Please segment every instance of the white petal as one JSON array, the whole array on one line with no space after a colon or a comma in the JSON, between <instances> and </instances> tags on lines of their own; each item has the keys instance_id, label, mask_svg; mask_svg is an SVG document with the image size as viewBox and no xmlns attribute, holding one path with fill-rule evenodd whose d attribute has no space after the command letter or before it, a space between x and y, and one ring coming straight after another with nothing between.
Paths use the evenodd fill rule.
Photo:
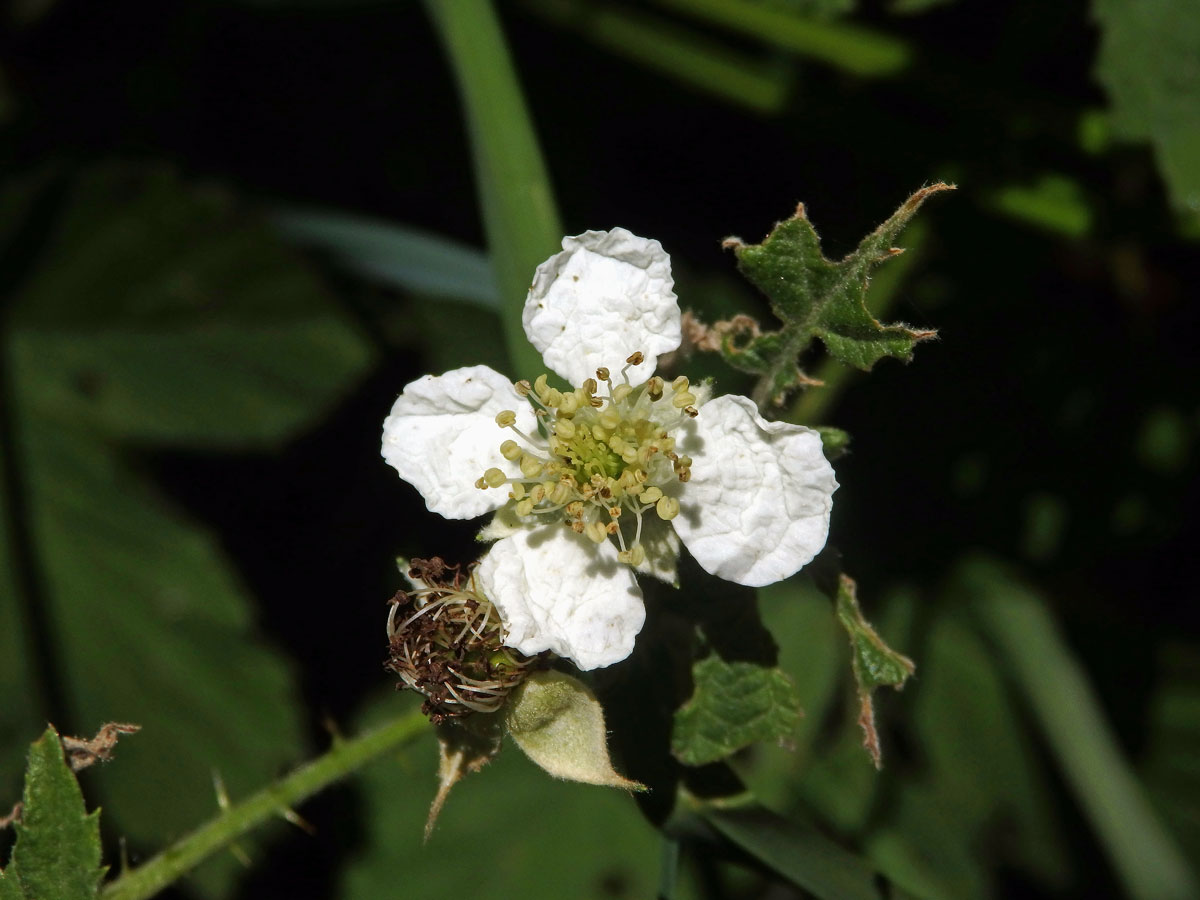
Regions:
<instances>
[{"instance_id":1,"label":"white petal","mask_svg":"<svg viewBox=\"0 0 1200 900\"><path fill-rule=\"evenodd\" d=\"M467 519L495 509L507 502L509 492L504 488L476 489L475 483L489 467L498 467L509 475L519 475L519 468L502 457L498 447L512 433L496 425L495 416L506 408L517 413L517 426L529 435L536 430L536 419L527 401L519 397L509 379L484 365L453 370L439 376L424 376L406 386L383 424L382 457L422 494L429 510L448 518Z\"/></svg>"},{"instance_id":2,"label":"white petal","mask_svg":"<svg viewBox=\"0 0 1200 900\"><path fill-rule=\"evenodd\" d=\"M693 457L692 476L679 493L681 512L672 522L687 548L706 571L739 584L761 587L792 575L819 553L826 543L833 493L838 486L817 432L802 426L763 420L750 400L739 396L721 396L704 405L698 417L681 430L680 452Z\"/></svg>"},{"instance_id":3,"label":"white petal","mask_svg":"<svg viewBox=\"0 0 1200 900\"><path fill-rule=\"evenodd\" d=\"M489 549L476 572L482 593L495 604L507 629L506 644L530 656L546 649L571 660L582 670L608 666L629 656L646 617L641 592L630 569L617 561L617 549L608 541L598 545L558 523L502 538Z\"/></svg>"},{"instance_id":4,"label":"white petal","mask_svg":"<svg viewBox=\"0 0 1200 900\"><path fill-rule=\"evenodd\" d=\"M549 368L576 387L595 374L597 367L606 366L616 375L634 351L644 352L645 361L628 372L631 383L637 385L654 374L658 356L678 348L681 340L681 315L673 287L669 258L658 241L638 237L621 227L608 232L592 231L562 239L563 251L539 265L522 314L525 332Z\"/></svg>"}]
</instances>

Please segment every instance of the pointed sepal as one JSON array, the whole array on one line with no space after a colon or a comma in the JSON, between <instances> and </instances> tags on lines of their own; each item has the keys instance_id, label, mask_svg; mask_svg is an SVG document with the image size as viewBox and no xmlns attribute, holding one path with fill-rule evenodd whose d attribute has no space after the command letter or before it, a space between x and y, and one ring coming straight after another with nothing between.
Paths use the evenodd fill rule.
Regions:
<instances>
[{"instance_id":1,"label":"pointed sepal","mask_svg":"<svg viewBox=\"0 0 1200 900\"><path fill-rule=\"evenodd\" d=\"M912 327L903 323L882 324L871 314L864 301L871 271L882 262L902 252L892 244L927 197L954 187L940 182L915 192L896 212L861 242L855 251L837 263L825 258L818 235L802 203L791 218L778 223L762 244L749 245L736 238L726 239L725 246L734 250L741 273L765 295L783 326L779 331L752 335L748 339L730 335L722 343L721 354L732 366L764 377L768 395L776 400L807 381L797 361L813 336L819 338L832 356L849 365L867 371L884 356L910 361L916 344L936 336L935 330Z\"/></svg>"},{"instance_id":2,"label":"pointed sepal","mask_svg":"<svg viewBox=\"0 0 1200 900\"><path fill-rule=\"evenodd\" d=\"M875 689L881 686L889 686L901 691L904 684L915 672L915 664L907 657L891 649L863 616L856 595L855 581L844 574L840 576L836 604L836 615L849 635L852 657L852 666L860 702L859 723L863 731L863 743L877 769L882 768L882 753L875 722L872 695Z\"/></svg>"},{"instance_id":3,"label":"pointed sepal","mask_svg":"<svg viewBox=\"0 0 1200 900\"><path fill-rule=\"evenodd\" d=\"M593 693L580 681L566 674L552 670L533 673L511 697L506 707L506 722L509 734L530 759L554 777L575 781L637 791L646 790L645 786L619 775L613 767L607 747L607 731L602 707Z\"/></svg>"}]
</instances>

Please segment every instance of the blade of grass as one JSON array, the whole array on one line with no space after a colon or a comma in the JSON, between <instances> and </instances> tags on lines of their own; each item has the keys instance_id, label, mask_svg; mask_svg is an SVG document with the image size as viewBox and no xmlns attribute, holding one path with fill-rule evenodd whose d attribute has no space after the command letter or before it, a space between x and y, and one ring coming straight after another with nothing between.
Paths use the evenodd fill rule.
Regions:
<instances>
[{"instance_id":1,"label":"blade of grass","mask_svg":"<svg viewBox=\"0 0 1200 900\"><path fill-rule=\"evenodd\" d=\"M235 841L237 837L270 818L286 814L291 807L334 782L351 774L385 753L398 749L422 734L427 726L425 717L416 709L383 726L353 739L337 741L326 753L240 802L230 806L208 822L137 868L126 872L101 890L101 900L146 900L170 885L211 854Z\"/></svg>"},{"instance_id":2,"label":"blade of grass","mask_svg":"<svg viewBox=\"0 0 1200 900\"><path fill-rule=\"evenodd\" d=\"M822 900L880 900L881 894L874 883L875 873L871 866L819 833L755 805L741 808L720 809L709 807L700 812L704 820L736 845L793 883Z\"/></svg>"},{"instance_id":3,"label":"blade of grass","mask_svg":"<svg viewBox=\"0 0 1200 900\"><path fill-rule=\"evenodd\" d=\"M501 296L501 318L514 377L533 378L544 369L539 354L529 345L521 323L521 310L536 267L559 248L562 233L550 181L499 22L490 0L426 0L426 7L444 45L456 75L472 145L477 183L488 245Z\"/></svg>"},{"instance_id":4,"label":"blade of grass","mask_svg":"<svg viewBox=\"0 0 1200 900\"><path fill-rule=\"evenodd\" d=\"M775 113L785 104L792 81L792 72L785 60L761 60L735 51L718 42L693 33L661 18L579 0L538 0L524 4L530 11L561 27L571 29L597 45L647 67L660 71L679 82L729 102L763 113Z\"/></svg>"},{"instance_id":5,"label":"blade of grass","mask_svg":"<svg viewBox=\"0 0 1200 900\"><path fill-rule=\"evenodd\" d=\"M1181 900L1199 895L1197 882L1184 857L1151 806L1142 786L1123 757L1089 680L1062 637L1042 598L995 563L976 559L958 574L988 635L995 641L1018 685L1024 693L1067 780L1097 834L1129 895L1138 900Z\"/></svg>"},{"instance_id":6,"label":"blade of grass","mask_svg":"<svg viewBox=\"0 0 1200 900\"><path fill-rule=\"evenodd\" d=\"M858 75L867 77L893 75L907 66L913 57L911 47L900 38L847 23L816 20L778 6L744 0L656 0L659 4L700 20L752 37L773 46L813 58Z\"/></svg>"},{"instance_id":7,"label":"blade of grass","mask_svg":"<svg viewBox=\"0 0 1200 900\"><path fill-rule=\"evenodd\" d=\"M483 252L443 237L405 226L336 211L316 209L282 209L271 215L271 221L285 238L298 244L315 247L330 254L338 263L356 274L401 290L412 290L467 301L495 311L499 306L499 296L490 262Z\"/></svg>"}]
</instances>

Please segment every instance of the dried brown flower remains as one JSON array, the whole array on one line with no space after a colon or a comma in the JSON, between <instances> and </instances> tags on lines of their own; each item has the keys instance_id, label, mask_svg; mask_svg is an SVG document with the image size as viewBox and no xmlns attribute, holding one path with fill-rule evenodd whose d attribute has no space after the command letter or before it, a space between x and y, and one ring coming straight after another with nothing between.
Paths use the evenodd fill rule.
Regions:
<instances>
[{"instance_id":1,"label":"dried brown flower remains","mask_svg":"<svg viewBox=\"0 0 1200 900\"><path fill-rule=\"evenodd\" d=\"M392 598L388 618L389 655L385 668L401 677L399 688L413 689L426 697L421 710L436 724L475 712L497 712L507 696L540 662L503 645L504 629L496 609L479 591L472 571L446 565L439 557L427 560L415 559L410 563L409 578L419 587L398 593Z\"/></svg>"}]
</instances>

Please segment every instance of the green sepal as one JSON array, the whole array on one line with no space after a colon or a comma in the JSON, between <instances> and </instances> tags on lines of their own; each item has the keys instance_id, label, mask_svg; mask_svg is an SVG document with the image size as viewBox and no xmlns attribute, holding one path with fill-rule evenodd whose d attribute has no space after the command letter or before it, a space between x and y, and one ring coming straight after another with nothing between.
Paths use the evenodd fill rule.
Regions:
<instances>
[{"instance_id":1,"label":"green sepal","mask_svg":"<svg viewBox=\"0 0 1200 900\"><path fill-rule=\"evenodd\" d=\"M733 237L724 244L735 251L740 272L765 295L783 326L779 331L760 335L739 346L726 338L721 353L731 366L767 377L770 396L777 400L792 388L805 382L797 361L814 336L820 338L831 355L847 364L866 371L885 356L910 361L916 343L936 336L935 330L914 328L902 323L882 324L866 309L865 295L871 271L882 262L903 251L893 247L894 240L928 196L954 187L940 182L915 192L894 214L861 242L855 251L837 263L823 256L820 240L801 203L793 217L778 223L761 244L748 245Z\"/></svg>"},{"instance_id":2,"label":"green sepal","mask_svg":"<svg viewBox=\"0 0 1200 900\"><path fill-rule=\"evenodd\" d=\"M763 374L770 371L773 359L781 352L782 342L780 333L776 332L751 338L743 343L739 344L736 335L725 335L721 343L721 354L726 363L732 367L751 374Z\"/></svg>"},{"instance_id":3,"label":"green sepal","mask_svg":"<svg viewBox=\"0 0 1200 900\"><path fill-rule=\"evenodd\" d=\"M803 713L794 683L781 669L748 662L727 662L714 653L696 662L693 667L694 694L675 714L672 735L672 754L684 764L696 766L718 761L751 744L761 741L786 738L795 732Z\"/></svg>"},{"instance_id":4,"label":"green sepal","mask_svg":"<svg viewBox=\"0 0 1200 900\"><path fill-rule=\"evenodd\" d=\"M816 426L815 430L819 433L822 441L823 451L827 459L832 462L842 457L848 452L852 437L848 432L842 429L830 426Z\"/></svg>"},{"instance_id":5,"label":"green sepal","mask_svg":"<svg viewBox=\"0 0 1200 900\"><path fill-rule=\"evenodd\" d=\"M0 898L7 900L83 900L95 897L105 870L101 865L98 812L87 814L80 786L65 760L59 735L49 726L43 736L32 744L29 750L21 817L15 824L17 838L9 864L0 877Z\"/></svg>"},{"instance_id":6,"label":"green sepal","mask_svg":"<svg viewBox=\"0 0 1200 900\"><path fill-rule=\"evenodd\" d=\"M424 839L428 841L451 789L468 774L479 771L499 754L503 737L502 717L494 713L483 713L468 716L461 720L450 720L436 727L439 751L438 790L431 804L424 831Z\"/></svg>"},{"instance_id":7,"label":"green sepal","mask_svg":"<svg viewBox=\"0 0 1200 900\"><path fill-rule=\"evenodd\" d=\"M616 787L628 790L646 790L645 786L620 776L613 768L607 747L607 730L602 707L593 693L579 680L558 671L541 671L533 674L513 693L505 707L505 721L509 734L530 759L554 777L585 783Z\"/></svg>"},{"instance_id":8,"label":"green sepal","mask_svg":"<svg viewBox=\"0 0 1200 900\"><path fill-rule=\"evenodd\" d=\"M855 581L844 574L840 576L836 601L836 615L850 637L852 667L860 702L859 723L864 731L863 743L877 769L882 767L882 753L875 725L872 695L875 689L881 686L891 686L899 691L915 670L915 664L908 658L890 648L863 616L856 595Z\"/></svg>"}]
</instances>

